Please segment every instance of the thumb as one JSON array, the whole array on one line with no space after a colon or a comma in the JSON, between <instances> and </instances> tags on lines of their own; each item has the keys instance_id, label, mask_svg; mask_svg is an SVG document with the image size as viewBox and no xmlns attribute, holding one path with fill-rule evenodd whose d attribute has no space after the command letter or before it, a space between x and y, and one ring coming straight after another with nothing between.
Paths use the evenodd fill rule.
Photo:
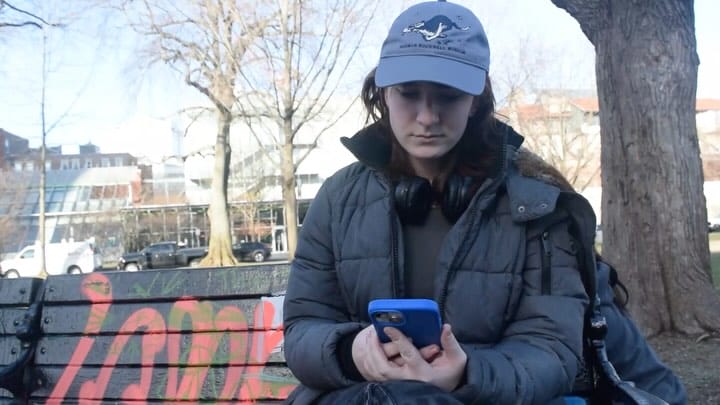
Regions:
<instances>
[{"instance_id":1,"label":"thumb","mask_svg":"<svg viewBox=\"0 0 720 405\"><path fill-rule=\"evenodd\" d=\"M441 337L441 341L445 354L450 357L457 357L461 356L465 354L460 345L452 332L451 324L444 324L442 330Z\"/></svg>"}]
</instances>

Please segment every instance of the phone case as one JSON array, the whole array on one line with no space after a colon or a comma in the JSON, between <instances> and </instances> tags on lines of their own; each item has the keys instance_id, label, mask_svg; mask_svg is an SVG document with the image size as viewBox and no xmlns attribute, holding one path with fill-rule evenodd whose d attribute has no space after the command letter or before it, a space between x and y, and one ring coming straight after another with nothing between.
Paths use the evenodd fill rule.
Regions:
<instances>
[{"instance_id":1,"label":"phone case","mask_svg":"<svg viewBox=\"0 0 720 405\"><path fill-rule=\"evenodd\" d=\"M434 344L440 345L440 337L442 324L437 302L427 299L378 299L370 302L368 308L368 314L376 330L381 342L386 343L390 341L389 337L382 331L384 327L391 326L400 330L403 334L412 339L414 345L419 348Z\"/></svg>"}]
</instances>

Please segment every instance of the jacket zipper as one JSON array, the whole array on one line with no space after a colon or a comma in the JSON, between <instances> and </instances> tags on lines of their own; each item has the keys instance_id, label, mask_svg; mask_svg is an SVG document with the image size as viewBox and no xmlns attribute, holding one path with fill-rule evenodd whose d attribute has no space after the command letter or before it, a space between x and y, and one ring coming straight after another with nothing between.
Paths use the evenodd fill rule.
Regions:
<instances>
[{"instance_id":1,"label":"jacket zipper","mask_svg":"<svg viewBox=\"0 0 720 405\"><path fill-rule=\"evenodd\" d=\"M461 255L457 253L454 257L448 269L448 272L446 276L438 303L439 309L442 319L445 319L445 303L448 292L450 280L456 268L456 263ZM470 208L468 228L471 228L478 210L478 204L474 203ZM469 242L469 229L464 232L463 240L457 252L463 252L467 249L467 245Z\"/></svg>"},{"instance_id":2,"label":"jacket zipper","mask_svg":"<svg viewBox=\"0 0 720 405\"><path fill-rule=\"evenodd\" d=\"M548 231L544 231L541 236L540 242L542 247L541 266L541 295L551 295L551 283L552 279L550 266L552 253L551 250Z\"/></svg>"},{"instance_id":3,"label":"jacket zipper","mask_svg":"<svg viewBox=\"0 0 720 405\"><path fill-rule=\"evenodd\" d=\"M455 255L448 269L448 273L444 281L443 287L440 295L438 304L440 313L443 320L445 319L445 302L447 298L449 288L449 284L453 274L456 270L456 264L460 257L465 257L459 253L466 251L469 240L469 231L475 221L478 209L478 204L479 194L492 190L498 191L495 183L505 176L507 165L507 133L503 137L501 148L499 155L499 164L497 170L497 176L487 188L481 187L471 201L474 202L469 209L468 220L468 229L464 232L464 236L457 255Z\"/></svg>"},{"instance_id":4,"label":"jacket zipper","mask_svg":"<svg viewBox=\"0 0 720 405\"><path fill-rule=\"evenodd\" d=\"M394 298L399 297L399 286L400 282L399 269L399 245L398 241L399 235L398 231L397 218L394 207L391 210L391 219L392 249L392 287L392 293Z\"/></svg>"},{"instance_id":5,"label":"jacket zipper","mask_svg":"<svg viewBox=\"0 0 720 405\"><path fill-rule=\"evenodd\" d=\"M390 191L390 217L392 258L391 269L392 272L391 283L392 298L396 298L400 296L399 251L399 244L398 240L399 236L397 215L392 196L392 184L388 177L381 172L377 171L376 172L381 183L385 185Z\"/></svg>"}]
</instances>

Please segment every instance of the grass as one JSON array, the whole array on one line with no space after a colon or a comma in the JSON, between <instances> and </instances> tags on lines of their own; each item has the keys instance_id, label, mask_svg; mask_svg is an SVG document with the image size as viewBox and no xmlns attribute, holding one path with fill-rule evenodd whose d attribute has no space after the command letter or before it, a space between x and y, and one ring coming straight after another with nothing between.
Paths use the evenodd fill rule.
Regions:
<instances>
[{"instance_id":1,"label":"grass","mask_svg":"<svg viewBox=\"0 0 720 405\"><path fill-rule=\"evenodd\" d=\"M709 239L711 243L711 247L710 251L711 255L711 266L713 281L716 289L720 290L720 232L714 232L709 234ZM599 244L596 247L600 253L602 249L602 246L603 245ZM713 242L715 242L714 245L718 247L713 250Z\"/></svg>"}]
</instances>

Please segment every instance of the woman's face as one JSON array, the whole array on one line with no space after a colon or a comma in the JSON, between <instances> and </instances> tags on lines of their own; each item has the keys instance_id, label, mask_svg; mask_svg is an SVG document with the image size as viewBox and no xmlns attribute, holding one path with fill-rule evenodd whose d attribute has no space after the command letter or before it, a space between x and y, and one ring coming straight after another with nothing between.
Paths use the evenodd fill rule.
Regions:
<instances>
[{"instance_id":1,"label":"woman's face","mask_svg":"<svg viewBox=\"0 0 720 405\"><path fill-rule=\"evenodd\" d=\"M409 155L410 162L414 167L431 165L446 155L460 140L465 130L470 116L474 113L476 102L473 96L453 88L429 82L412 82L389 87L384 89L384 97L389 113L389 119L392 130L398 142Z\"/></svg>"}]
</instances>

